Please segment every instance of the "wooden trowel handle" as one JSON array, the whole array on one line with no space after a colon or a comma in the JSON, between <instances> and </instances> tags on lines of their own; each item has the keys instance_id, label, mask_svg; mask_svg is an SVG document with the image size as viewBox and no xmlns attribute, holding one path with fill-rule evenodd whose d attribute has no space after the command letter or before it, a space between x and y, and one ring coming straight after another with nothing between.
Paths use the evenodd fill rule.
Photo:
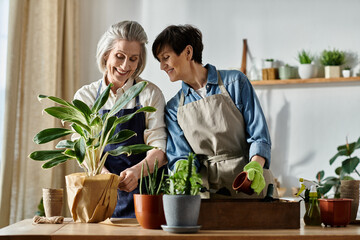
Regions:
<instances>
[{"instance_id":1,"label":"wooden trowel handle","mask_svg":"<svg viewBox=\"0 0 360 240\"><path fill-rule=\"evenodd\" d=\"M241 72L244 72L242 73L246 74L246 68L247 62L246 64L247 48L247 39L243 39L243 48L242 57Z\"/></svg>"}]
</instances>

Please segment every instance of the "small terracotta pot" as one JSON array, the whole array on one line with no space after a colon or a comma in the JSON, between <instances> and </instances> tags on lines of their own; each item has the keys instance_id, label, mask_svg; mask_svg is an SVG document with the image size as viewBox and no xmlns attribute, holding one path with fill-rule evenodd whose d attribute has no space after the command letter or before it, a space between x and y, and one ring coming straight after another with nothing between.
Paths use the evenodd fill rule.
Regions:
<instances>
[{"instance_id":1,"label":"small terracotta pot","mask_svg":"<svg viewBox=\"0 0 360 240\"><path fill-rule=\"evenodd\" d=\"M236 191L239 192L243 192L249 195L253 194L254 192L255 191L251 188L252 180L251 182L248 178L248 173L244 171L237 175L237 176L233 182L232 188Z\"/></svg>"},{"instance_id":2,"label":"small terracotta pot","mask_svg":"<svg viewBox=\"0 0 360 240\"><path fill-rule=\"evenodd\" d=\"M134 194L134 202L136 219L143 228L148 229L161 229L161 225L164 225L166 222L163 207L162 195L152 195L138 194Z\"/></svg>"},{"instance_id":3,"label":"small terracotta pot","mask_svg":"<svg viewBox=\"0 0 360 240\"><path fill-rule=\"evenodd\" d=\"M319 199L321 216L321 221L326 225L324 226L330 225L331 227L338 226L345 226L349 224L351 217L351 202L354 200L344 198L336 199L332 198L334 199Z\"/></svg>"}]
</instances>

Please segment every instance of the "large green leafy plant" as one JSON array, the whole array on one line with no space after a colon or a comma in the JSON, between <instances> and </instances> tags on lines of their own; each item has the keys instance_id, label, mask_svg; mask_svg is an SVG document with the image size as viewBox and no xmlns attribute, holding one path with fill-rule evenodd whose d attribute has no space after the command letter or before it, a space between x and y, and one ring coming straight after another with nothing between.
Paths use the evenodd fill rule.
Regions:
<instances>
[{"instance_id":1,"label":"large green leafy plant","mask_svg":"<svg viewBox=\"0 0 360 240\"><path fill-rule=\"evenodd\" d=\"M336 176L332 176L325 178L324 177L325 174L323 170L317 173L316 177L320 186L319 190L321 194L326 195L333 187L334 189L335 197L340 197L340 188L341 180L351 180L355 179L350 174L355 174L360 177L360 172L356 169L359 164L360 160L357 156L353 156L354 151L360 148L360 138L355 142L349 143L346 139L346 144L337 147L338 152L329 160L330 165L332 165L338 157L342 157L343 159L340 167L337 167L335 171Z\"/></svg>"},{"instance_id":2,"label":"large green leafy plant","mask_svg":"<svg viewBox=\"0 0 360 240\"><path fill-rule=\"evenodd\" d=\"M44 109L45 112L54 117L60 119L63 123L67 122L71 124L71 130L65 127L61 128L51 128L40 131L33 139L36 144L43 144L61 138L68 135L77 133L80 136L75 140L60 140L57 144L54 150L44 150L32 152L29 157L34 160L39 161L45 161L41 168L50 168L72 159L76 159L80 167L84 168L89 176L100 174L108 155L117 156L121 154L135 154L150 150L153 147L143 144L139 144L127 146L120 146L114 150L103 153L106 145L120 143L136 135L133 131L125 129L115 134L116 126L129 120L136 114L140 112L152 112L157 110L155 108L148 106L142 108L133 113L119 117L115 116L121 109L141 92L148 85L145 80L134 85L121 96L116 102L111 110L104 115L100 115L99 111L104 105L108 99L112 84L109 84L105 91L99 96L91 109L83 102L79 100L74 100L70 103L60 98L49 96L39 95L39 99L47 98L60 105Z\"/></svg>"},{"instance_id":3,"label":"large green leafy plant","mask_svg":"<svg viewBox=\"0 0 360 240\"><path fill-rule=\"evenodd\" d=\"M174 171L170 171L167 181L166 194L177 195L184 194L187 195L198 195L202 187L201 175L196 172L196 168L194 162L195 154L189 153L187 159L180 160L176 162Z\"/></svg>"},{"instance_id":4,"label":"large green leafy plant","mask_svg":"<svg viewBox=\"0 0 360 240\"><path fill-rule=\"evenodd\" d=\"M321 63L325 66L338 66L342 65L345 61L345 53L336 49L332 49L334 50L324 50L322 53L321 59Z\"/></svg>"}]
</instances>

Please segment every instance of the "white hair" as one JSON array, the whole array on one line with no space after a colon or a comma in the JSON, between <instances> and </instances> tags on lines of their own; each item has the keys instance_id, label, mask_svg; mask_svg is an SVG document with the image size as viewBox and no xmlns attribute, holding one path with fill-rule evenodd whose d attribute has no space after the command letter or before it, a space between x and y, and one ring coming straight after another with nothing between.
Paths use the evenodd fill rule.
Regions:
<instances>
[{"instance_id":1,"label":"white hair","mask_svg":"<svg viewBox=\"0 0 360 240\"><path fill-rule=\"evenodd\" d=\"M139 58L139 62L137 68L132 77L135 79L141 74L145 67L146 63L146 51L145 44L147 44L148 40L147 36L142 26L138 22L134 21L123 21L112 25L102 36L99 41L97 45L97 51L96 55L98 67L101 73L105 74L106 70L106 62L105 58L108 54L113 48L115 43L119 40L135 41L139 42L141 46L141 50Z\"/></svg>"}]
</instances>

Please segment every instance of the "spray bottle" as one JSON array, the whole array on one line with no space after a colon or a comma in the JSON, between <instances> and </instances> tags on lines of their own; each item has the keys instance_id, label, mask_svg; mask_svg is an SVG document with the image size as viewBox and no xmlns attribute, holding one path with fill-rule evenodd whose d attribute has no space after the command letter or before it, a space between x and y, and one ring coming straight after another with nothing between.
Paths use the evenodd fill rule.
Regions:
<instances>
[{"instance_id":1,"label":"spray bottle","mask_svg":"<svg viewBox=\"0 0 360 240\"><path fill-rule=\"evenodd\" d=\"M320 208L319 207L318 197L317 190L315 185L312 185L310 190L309 197L309 205L304 216L304 221L306 225L316 226L320 226L321 224Z\"/></svg>"},{"instance_id":2,"label":"spray bottle","mask_svg":"<svg viewBox=\"0 0 360 240\"><path fill-rule=\"evenodd\" d=\"M306 225L321 226L320 211L318 200L318 196L316 187L318 186L317 183L312 181L301 178L299 180L301 184L300 190L299 191L296 196L299 196L304 190L308 190L309 192L309 200L307 203L307 198L305 193L305 199L304 197L306 210L304 217L304 221Z\"/></svg>"}]
</instances>

